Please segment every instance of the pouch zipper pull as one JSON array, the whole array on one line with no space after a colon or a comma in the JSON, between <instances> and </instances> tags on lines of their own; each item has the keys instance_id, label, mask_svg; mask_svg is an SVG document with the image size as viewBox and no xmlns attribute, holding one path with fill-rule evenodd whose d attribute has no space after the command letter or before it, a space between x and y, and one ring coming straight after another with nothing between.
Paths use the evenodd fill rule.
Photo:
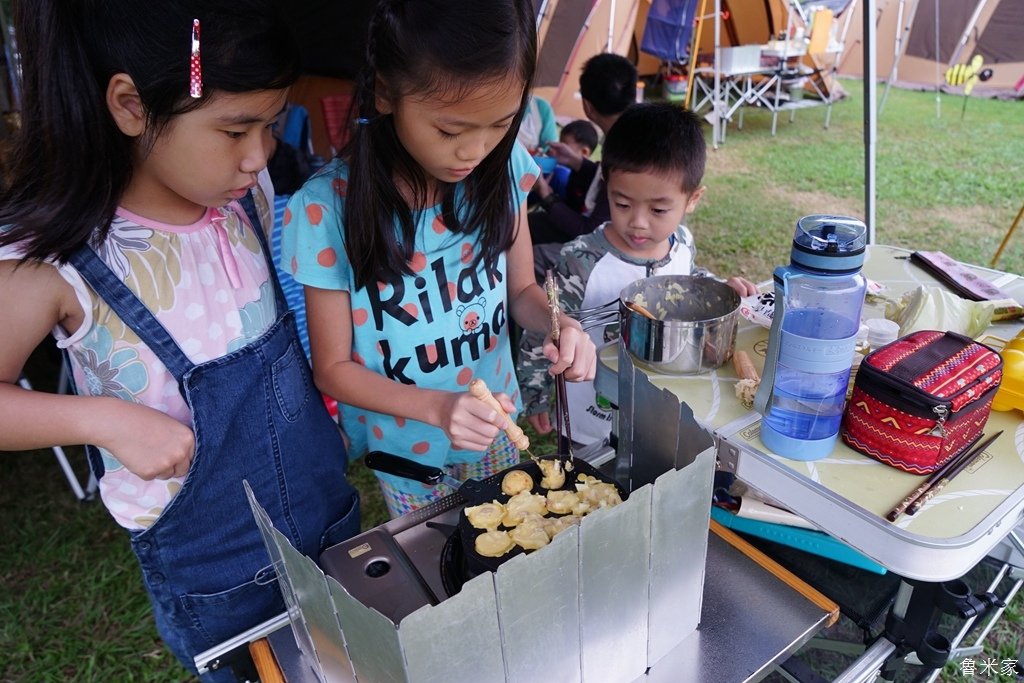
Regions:
<instances>
[{"instance_id":1,"label":"pouch zipper pull","mask_svg":"<svg viewBox=\"0 0 1024 683\"><path fill-rule=\"evenodd\" d=\"M944 424L948 416L949 408L945 405L938 405L933 407L933 411L937 417L936 423L929 433L930 436L938 436L945 440L946 434Z\"/></svg>"}]
</instances>

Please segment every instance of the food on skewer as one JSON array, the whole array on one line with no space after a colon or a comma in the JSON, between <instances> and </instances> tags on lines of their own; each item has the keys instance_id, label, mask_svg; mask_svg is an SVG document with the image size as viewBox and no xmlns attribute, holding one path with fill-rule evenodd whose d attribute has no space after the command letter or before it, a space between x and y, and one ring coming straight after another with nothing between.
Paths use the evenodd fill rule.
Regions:
<instances>
[{"instance_id":1,"label":"food on skewer","mask_svg":"<svg viewBox=\"0 0 1024 683\"><path fill-rule=\"evenodd\" d=\"M565 472L560 458L541 459L537 461L539 467L542 473L543 477L540 484L542 488L551 490L561 488L565 483Z\"/></svg>"}]
</instances>

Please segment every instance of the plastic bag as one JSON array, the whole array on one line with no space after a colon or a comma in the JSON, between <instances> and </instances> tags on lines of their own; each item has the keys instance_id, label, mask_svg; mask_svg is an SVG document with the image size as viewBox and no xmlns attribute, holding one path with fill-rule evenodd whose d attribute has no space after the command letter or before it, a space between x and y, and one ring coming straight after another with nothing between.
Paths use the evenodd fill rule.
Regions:
<instances>
[{"instance_id":1,"label":"plastic bag","mask_svg":"<svg viewBox=\"0 0 1024 683\"><path fill-rule=\"evenodd\" d=\"M907 292L898 300L887 299L885 317L899 324L901 337L919 330L939 330L956 332L974 339L988 328L992 320L996 304L990 301L971 301L958 296L939 286L919 286L914 290Z\"/></svg>"}]
</instances>

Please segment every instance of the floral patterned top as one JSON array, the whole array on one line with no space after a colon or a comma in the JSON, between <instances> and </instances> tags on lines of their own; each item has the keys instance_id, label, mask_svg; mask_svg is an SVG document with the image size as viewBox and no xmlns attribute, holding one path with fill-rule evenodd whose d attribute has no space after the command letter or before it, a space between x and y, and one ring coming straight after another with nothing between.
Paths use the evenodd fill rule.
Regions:
<instances>
[{"instance_id":1,"label":"floral patterned top","mask_svg":"<svg viewBox=\"0 0 1024 683\"><path fill-rule=\"evenodd\" d=\"M264 333L276 321L276 305L266 257L240 206L236 202L224 208L211 208L193 225L177 226L158 223L119 208L106 241L96 249L99 256L152 311L191 361L198 364L241 348ZM111 396L148 405L190 426L192 417L175 380L161 362L89 287L72 265L57 265L61 276L74 287L86 317L78 330L53 329L59 347L67 349L79 395ZM145 529L153 523L181 487L182 478L146 481L129 472L110 452L100 449L106 471L98 484L103 503L120 525L129 529ZM263 194L255 193L264 226L271 225L269 205ZM20 257L16 247L0 248L0 260Z\"/></svg>"}]
</instances>

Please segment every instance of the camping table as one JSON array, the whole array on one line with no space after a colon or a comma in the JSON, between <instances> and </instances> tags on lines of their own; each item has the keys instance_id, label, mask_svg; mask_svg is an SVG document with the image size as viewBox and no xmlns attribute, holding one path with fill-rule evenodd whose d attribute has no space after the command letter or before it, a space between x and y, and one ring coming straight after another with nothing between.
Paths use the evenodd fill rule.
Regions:
<instances>
[{"instance_id":1,"label":"camping table","mask_svg":"<svg viewBox=\"0 0 1024 683\"><path fill-rule=\"evenodd\" d=\"M829 457L811 462L791 460L771 453L759 440L760 414L745 409L734 395L735 372L730 364L704 375L680 377L648 373L653 385L671 392L690 405L697 419L716 436L720 467L735 473L741 480L904 578L936 582L961 577L1017 526L1024 510L1024 421L1019 411L992 412L985 433L1004 430L1004 435L987 450L983 460L963 473L916 515L890 523L883 516L921 480L865 456L839 442ZM939 282L909 260L910 250L872 244L868 249L863 271L868 278L886 285L883 294L894 299L919 285L935 285ZM735 348L747 351L757 366L763 364L769 331L741 319ZM1024 301L1024 277L973 266L973 270L1020 301ZM614 397L616 349L602 350L597 383L600 392ZM1022 328L1019 321L993 323L986 335L1008 341ZM865 305L865 317L881 317L884 310L875 305Z\"/></svg>"}]
</instances>

